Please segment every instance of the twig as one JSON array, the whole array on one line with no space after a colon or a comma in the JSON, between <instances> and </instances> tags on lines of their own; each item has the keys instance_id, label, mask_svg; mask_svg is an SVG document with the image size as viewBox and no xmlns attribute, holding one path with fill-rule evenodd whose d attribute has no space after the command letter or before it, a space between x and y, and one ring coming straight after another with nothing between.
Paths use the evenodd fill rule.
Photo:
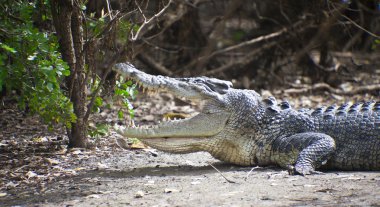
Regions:
<instances>
[{"instance_id":1,"label":"twig","mask_svg":"<svg viewBox=\"0 0 380 207\"><path fill-rule=\"evenodd\" d=\"M113 19L110 6L110 1L108 0L106 0L108 13L111 20Z\"/></svg>"},{"instance_id":2,"label":"twig","mask_svg":"<svg viewBox=\"0 0 380 207\"><path fill-rule=\"evenodd\" d=\"M335 22L338 20L339 14L339 10L343 10L348 6L343 6L341 7L336 9L335 11L331 12L331 16L319 25L319 28L317 32L308 42L302 49L295 54L295 63L299 63L304 56L313 48L320 44L320 43L324 43Z\"/></svg>"},{"instance_id":3,"label":"twig","mask_svg":"<svg viewBox=\"0 0 380 207\"><path fill-rule=\"evenodd\" d=\"M249 63L254 59L257 58L257 54L264 51L264 50L274 46L279 44L278 43L277 41L272 41L267 44L263 45L263 46L252 51L247 54L239 61L231 61L230 63L226 64L214 69L207 71L204 72L200 75L204 75L207 76L219 73L224 71L234 66L239 65L245 65Z\"/></svg>"},{"instance_id":4,"label":"twig","mask_svg":"<svg viewBox=\"0 0 380 207\"><path fill-rule=\"evenodd\" d=\"M144 21L142 25L141 25L134 36L132 32L132 35L131 40L134 41L136 41L139 37L140 33L146 26L147 25L154 20L155 20L159 17L165 12L172 2L172 0L169 0L168 4L159 12L149 19L146 18L141 9L137 1L135 2L144 19Z\"/></svg>"},{"instance_id":5,"label":"twig","mask_svg":"<svg viewBox=\"0 0 380 207\"><path fill-rule=\"evenodd\" d=\"M137 56L138 59L142 62L155 69L161 73L163 73L165 75L169 76L173 74L173 72L168 69L164 66L158 63L152 58L146 54L139 53Z\"/></svg>"},{"instance_id":6,"label":"twig","mask_svg":"<svg viewBox=\"0 0 380 207\"><path fill-rule=\"evenodd\" d=\"M86 42L84 48L84 50L87 50L87 44L88 44L96 38L103 38L106 33L112 30L114 25L115 25L117 21L123 18L131 15L138 10L134 10L126 13L122 12L124 11L117 12L113 18L113 19L110 20L105 27L103 27L101 31L97 34L89 38Z\"/></svg>"},{"instance_id":7,"label":"twig","mask_svg":"<svg viewBox=\"0 0 380 207\"><path fill-rule=\"evenodd\" d=\"M229 52L233 50L239 49L243 47L251 46L255 44L260 43L271 40L271 39L282 36L282 35L286 34L290 31L304 23L304 21L299 21L289 27L286 27L280 30L266 35L260 36L250 40L234 45L230 46L220 50L218 50L214 52L207 56L201 57L200 60L206 59L207 60L217 55L224 53ZM302 28L301 31L303 30Z\"/></svg>"},{"instance_id":8,"label":"twig","mask_svg":"<svg viewBox=\"0 0 380 207\"><path fill-rule=\"evenodd\" d=\"M215 169L227 182L232 183L238 183L234 181L229 179L223 175L224 174L220 171L214 166L210 163L208 163L211 167Z\"/></svg>"},{"instance_id":9,"label":"twig","mask_svg":"<svg viewBox=\"0 0 380 207\"><path fill-rule=\"evenodd\" d=\"M117 54L113 56L112 57L103 67L104 71L103 75L98 86L92 94L91 100L87 106L87 110L84 116L83 120L86 122L88 121L90 115L92 110L91 110L93 106L98 93L99 93L100 89L105 81L106 78L112 69L112 68L120 58L126 55L128 51L127 50L127 43L122 47L121 51L117 52ZM117 13L114 17L108 24L106 28L112 29L112 25L114 24L116 20L120 19L128 15L132 14L133 11L125 14ZM89 40L85 45L84 48L89 47L89 45L86 45L87 43L90 44L89 41L91 40ZM100 33L102 34L107 30L105 29ZM86 79L90 76L86 75ZM131 26L130 30L131 32L132 28Z\"/></svg>"},{"instance_id":10,"label":"twig","mask_svg":"<svg viewBox=\"0 0 380 207\"><path fill-rule=\"evenodd\" d=\"M253 166L249 172L248 172L246 176L245 181L247 180L249 176L254 170L262 168L263 167L256 166L254 168Z\"/></svg>"},{"instance_id":11,"label":"twig","mask_svg":"<svg viewBox=\"0 0 380 207\"><path fill-rule=\"evenodd\" d=\"M212 54L217 47L217 41L221 36L225 30L226 23L225 23L227 19L230 19L233 15L234 14L239 11L240 6L243 4L243 0L235 0L237 1L232 1L228 4L227 8L228 8L224 13L222 17L217 17L213 20L212 27L208 35L209 39L206 44L199 53L198 57L194 58L191 62L184 67L185 68L199 68L196 70L200 71L201 68L204 68L204 66L208 60L212 57Z\"/></svg>"},{"instance_id":12,"label":"twig","mask_svg":"<svg viewBox=\"0 0 380 207\"><path fill-rule=\"evenodd\" d=\"M92 110L91 110L94 104L95 100L96 97L99 92L101 87L105 81L107 76L112 69L112 68L120 58L121 57L125 56L127 53L128 52L126 48L124 48L115 55L112 58L103 68L105 69L102 77L98 86L92 94L91 100L87 106L87 110L83 118L84 122L87 122Z\"/></svg>"},{"instance_id":13,"label":"twig","mask_svg":"<svg viewBox=\"0 0 380 207\"><path fill-rule=\"evenodd\" d=\"M343 14L340 15L349 21L355 26L364 31L370 35L376 38L380 39L380 36L373 33L361 26L351 19L345 15Z\"/></svg>"},{"instance_id":14,"label":"twig","mask_svg":"<svg viewBox=\"0 0 380 207\"><path fill-rule=\"evenodd\" d=\"M24 165L20 167L13 171L16 172L17 172L25 167L30 166L28 165Z\"/></svg>"}]
</instances>

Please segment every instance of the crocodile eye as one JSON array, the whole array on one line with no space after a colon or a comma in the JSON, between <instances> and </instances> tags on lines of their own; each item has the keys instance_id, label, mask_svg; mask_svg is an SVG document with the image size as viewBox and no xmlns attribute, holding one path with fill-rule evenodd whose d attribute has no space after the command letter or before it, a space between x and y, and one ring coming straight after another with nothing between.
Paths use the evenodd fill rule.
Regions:
<instances>
[{"instance_id":1,"label":"crocodile eye","mask_svg":"<svg viewBox=\"0 0 380 207\"><path fill-rule=\"evenodd\" d=\"M219 94L223 94L227 93L227 91L230 87L228 85L221 83L211 82L207 82L207 81L203 84L207 90L219 93Z\"/></svg>"}]
</instances>

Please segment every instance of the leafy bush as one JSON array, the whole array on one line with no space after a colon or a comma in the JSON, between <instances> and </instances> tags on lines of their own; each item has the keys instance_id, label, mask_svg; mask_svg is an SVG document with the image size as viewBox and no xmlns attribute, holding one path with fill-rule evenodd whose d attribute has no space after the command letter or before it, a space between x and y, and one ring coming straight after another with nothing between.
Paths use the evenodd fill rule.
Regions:
<instances>
[{"instance_id":1,"label":"leafy bush","mask_svg":"<svg viewBox=\"0 0 380 207\"><path fill-rule=\"evenodd\" d=\"M58 51L58 43L57 39L51 32L39 30L34 24L33 18L35 18L37 8L35 3L27 1L8 1L1 6L0 27L0 91L7 90L8 93L15 90L19 93L18 100L19 105L23 110L28 106L31 113L37 113L51 126L55 123L63 123L69 127L76 119L71 101L65 96L65 92L61 87L64 78L70 75L70 71L66 63L62 60L61 55ZM39 11L38 15L44 15L40 18L44 21L48 20L46 13Z\"/></svg>"},{"instance_id":2,"label":"leafy bush","mask_svg":"<svg viewBox=\"0 0 380 207\"><path fill-rule=\"evenodd\" d=\"M121 76L119 80L116 83L115 95L119 97L121 100L124 107L128 110L130 118L134 119L134 112L133 107L129 100L129 98L135 99L136 96L138 92L136 88L137 86L136 84L132 84L134 83L130 80L127 81ZM118 117L119 119L123 119L125 117L124 113L122 109L121 108L118 112Z\"/></svg>"}]
</instances>

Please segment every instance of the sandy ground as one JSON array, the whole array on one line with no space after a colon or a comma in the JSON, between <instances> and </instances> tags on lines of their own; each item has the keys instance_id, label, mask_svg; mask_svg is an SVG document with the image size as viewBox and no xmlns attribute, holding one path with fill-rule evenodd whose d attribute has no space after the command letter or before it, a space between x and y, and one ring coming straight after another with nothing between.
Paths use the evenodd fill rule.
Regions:
<instances>
[{"instance_id":1,"label":"sandy ground","mask_svg":"<svg viewBox=\"0 0 380 207\"><path fill-rule=\"evenodd\" d=\"M197 153L185 155L174 155L158 152L153 153L145 151L124 151L118 150L110 153L108 158L87 162L87 166L93 166L92 170L84 170L76 176L58 179L47 186L43 193L25 191L19 195L12 196L11 200L2 200L2 206L42 206L46 207L61 206L380 206L380 172L326 172L322 175L302 176L291 176L284 170L277 168L253 168L242 167L221 163L205 153ZM212 165L220 171L215 170Z\"/></svg>"},{"instance_id":2,"label":"sandy ground","mask_svg":"<svg viewBox=\"0 0 380 207\"><path fill-rule=\"evenodd\" d=\"M50 140L66 139L60 135L45 135L46 128L41 127L41 123L32 120L28 121L21 115L14 117L15 112L2 114L2 127L1 143L6 147L0 148L0 162L2 166L0 170L0 206L39 206L43 207L64 206L380 206L380 172L354 172L328 171L321 175L299 176L290 176L285 170L274 167L242 167L219 162L206 153L197 153L182 155L174 155L149 149L131 150L122 149L114 144L115 134L110 134L104 142L112 147L104 147L97 150L76 150L59 153L59 146L56 151L39 154L34 150L15 149L9 150L13 140L20 140L11 146L31 148L25 141L46 137ZM181 103L175 103L169 98L161 95L160 100L155 100L140 104L136 118L140 123L154 122L169 108L180 108ZM306 98L301 97L299 102L305 103L305 100L327 101L319 97ZM7 114L12 115L14 122L5 122ZM190 107L179 111L192 112ZM46 170L38 170L44 166ZM40 159L43 165L39 166ZM112 117L117 115L106 115ZM20 162L24 160L29 162Z\"/></svg>"}]
</instances>

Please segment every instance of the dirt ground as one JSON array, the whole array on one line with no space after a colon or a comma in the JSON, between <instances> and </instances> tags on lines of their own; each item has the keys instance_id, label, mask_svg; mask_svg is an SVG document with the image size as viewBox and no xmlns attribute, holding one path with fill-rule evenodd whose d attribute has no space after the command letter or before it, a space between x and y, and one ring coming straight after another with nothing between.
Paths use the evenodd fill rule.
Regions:
<instances>
[{"instance_id":1,"label":"dirt ground","mask_svg":"<svg viewBox=\"0 0 380 207\"><path fill-rule=\"evenodd\" d=\"M274 167L242 167L224 163L214 159L208 153L197 153L182 155L174 155L150 149L121 149L114 140L119 136L112 132L93 141L97 147L92 150L76 149L68 150L64 147L67 141L63 132L51 132L34 117L26 117L12 107L2 111L0 115L1 127L0 144L0 206L39 206L43 207L58 206L380 206L380 172L354 172L328 171L321 175L301 176L290 176L285 170ZM190 114L197 110L197 105L190 106L167 95L162 95L149 98L133 104L140 106L136 110L136 122L141 124L154 123L169 110L177 112ZM373 96L349 97L325 96L309 96L289 99L295 105L312 106L322 102L334 102L342 103L349 99L377 99ZM115 114L105 111L97 117L111 124L117 122Z\"/></svg>"}]
</instances>

